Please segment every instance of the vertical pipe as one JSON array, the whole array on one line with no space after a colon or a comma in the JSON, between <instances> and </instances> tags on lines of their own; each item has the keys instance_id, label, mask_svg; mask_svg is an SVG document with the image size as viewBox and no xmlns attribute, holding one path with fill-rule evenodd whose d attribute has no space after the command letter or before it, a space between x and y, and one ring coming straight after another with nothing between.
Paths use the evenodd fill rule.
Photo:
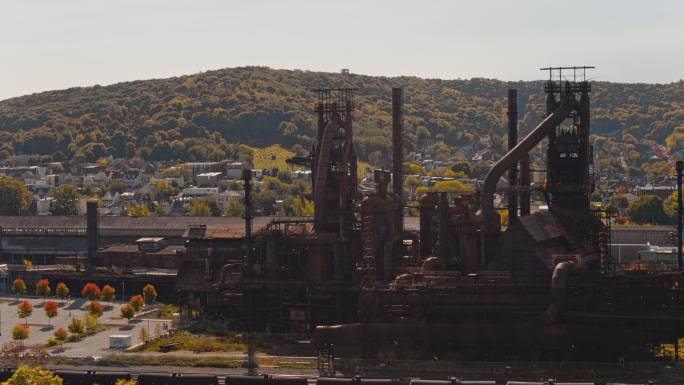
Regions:
<instances>
[{"instance_id":1,"label":"vertical pipe","mask_svg":"<svg viewBox=\"0 0 684 385\"><path fill-rule=\"evenodd\" d=\"M248 273L253 271L252 248L252 203L251 192L252 188L251 171L250 169L243 169L242 174L244 185L244 203L245 235L246 246L245 255L245 268Z\"/></svg>"},{"instance_id":2,"label":"vertical pipe","mask_svg":"<svg viewBox=\"0 0 684 385\"><path fill-rule=\"evenodd\" d=\"M435 192L428 192L420 198L420 257L424 259L432 255L433 251L433 232L432 223L435 212L435 208L438 202L438 198Z\"/></svg>"},{"instance_id":3,"label":"vertical pipe","mask_svg":"<svg viewBox=\"0 0 684 385\"><path fill-rule=\"evenodd\" d=\"M392 133L393 155L393 186L395 209L395 224L398 235L403 231L403 142L402 138L403 122L403 88L392 88Z\"/></svg>"},{"instance_id":4,"label":"vertical pipe","mask_svg":"<svg viewBox=\"0 0 684 385\"><path fill-rule=\"evenodd\" d=\"M514 148L517 143L517 89L508 89L508 149L509 151ZM508 176L509 182L508 205L508 210L509 226L517 216L518 202L518 194L514 191L517 184L517 162L509 171Z\"/></svg>"},{"instance_id":5,"label":"vertical pipe","mask_svg":"<svg viewBox=\"0 0 684 385\"><path fill-rule=\"evenodd\" d=\"M87 227L86 231L87 241L87 269L90 270L95 262L95 254L98 248L98 236L99 238L98 229L98 202L95 200L88 200L86 204Z\"/></svg>"},{"instance_id":6,"label":"vertical pipe","mask_svg":"<svg viewBox=\"0 0 684 385\"><path fill-rule=\"evenodd\" d=\"M530 169L529 154L525 154L520 161L520 172L521 170L520 182L521 190L520 195L520 215L530 215L530 191L529 191L531 180Z\"/></svg>"},{"instance_id":7,"label":"vertical pipe","mask_svg":"<svg viewBox=\"0 0 684 385\"><path fill-rule=\"evenodd\" d=\"M447 266L450 261L449 244L448 242L449 238L448 231L449 233L449 206L446 192L440 192L438 208L439 214L438 218L439 244L439 256L444 266Z\"/></svg>"},{"instance_id":8,"label":"vertical pipe","mask_svg":"<svg viewBox=\"0 0 684 385\"><path fill-rule=\"evenodd\" d=\"M683 245L682 232L684 229L683 206L682 187L682 179L684 168L684 161L680 160L676 162L677 184L677 204L678 224L677 229L678 251L678 270L681 271L683 264L682 247Z\"/></svg>"}]
</instances>

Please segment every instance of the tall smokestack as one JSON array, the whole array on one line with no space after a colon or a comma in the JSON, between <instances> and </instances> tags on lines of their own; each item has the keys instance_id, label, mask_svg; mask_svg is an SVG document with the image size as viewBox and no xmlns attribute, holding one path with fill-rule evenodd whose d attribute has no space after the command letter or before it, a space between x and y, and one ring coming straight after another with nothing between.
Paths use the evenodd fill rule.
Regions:
<instances>
[{"instance_id":1,"label":"tall smokestack","mask_svg":"<svg viewBox=\"0 0 684 385\"><path fill-rule=\"evenodd\" d=\"M95 263L95 257L98 247L99 230L98 229L98 202L95 200L88 200L86 204L86 213L87 227L86 231L87 243L87 268L91 269Z\"/></svg>"},{"instance_id":2,"label":"tall smokestack","mask_svg":"<svg viewBox=\"0 0 684 385\"><path fill-rule=\"evenodd\" d=\"M402 138L403 124L403 88L392 88L392 132L393 154L393 186L394 198L396 207L395 212L395 222L398 234L403 231L403 142Z\"/></svg>"},{"instance_id":3,"label":"tall smokestack","mask_svg":"<svg viewBox=\"0 0 684 385\"><path fill-rule=\"evenodd\" d=\"M514 148L517 143L517 89L508 89L508 147L509 151ZM517 219L518 200L518 196L515 190L517 183L517 164L508 171L509 186L508 199L508 210L509 226L516 217Z\"/></svg>"}]
</instances>

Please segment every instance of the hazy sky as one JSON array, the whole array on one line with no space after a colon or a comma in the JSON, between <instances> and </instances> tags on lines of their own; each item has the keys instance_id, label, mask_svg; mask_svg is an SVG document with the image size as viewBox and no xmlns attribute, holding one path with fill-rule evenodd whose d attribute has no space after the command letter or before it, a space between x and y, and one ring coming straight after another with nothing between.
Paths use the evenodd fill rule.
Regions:
<instances>
[{"instance_id":1,"label":"hazy sky","mask_svg":"<svg viewBox=\"0 0 684 385\"><path fill-rule=\"evenodd\" d=\"M684 78L684 1L577 0L573 1L531 0L472 1L274 0L224 1L187 0L0 0L0 99L45 90L187 74L203 70L249 65L260 65L278 68L332 71L349 68L352 72L375 75L415 75L423 77L454 78L487 77L508 80L541 79L540 67L550 65L594 65L598 67L592 74L598 80L634 82L670 82Z\"/></svg>"}]
</instances>

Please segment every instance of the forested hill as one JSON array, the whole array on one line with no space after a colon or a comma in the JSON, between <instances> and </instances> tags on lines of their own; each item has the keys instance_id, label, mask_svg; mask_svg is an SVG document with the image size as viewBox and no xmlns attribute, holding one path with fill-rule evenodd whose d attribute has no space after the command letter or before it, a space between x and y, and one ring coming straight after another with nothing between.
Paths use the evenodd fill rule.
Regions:
<instances>
[{"instance_id":1,"label":"forested hill","mask_svg":"<svg viewBox=\"0 0 684 385\"><path fill-rule=\"evenodd\" d=\"M139 156L154 160L209 160L234 155L239 143L260 146L278 143L288 148L309 148L315 129L313 88L356 87L355 144L361 159L376 165L383 164L390 153L391 91L392 86L405 86L406 151L426 151L436 158L482 159L483 163L502 153L505 147L506 107L507 88L518 88L521 132L526 132L542 119L544 107L543 82L508 82L485 79L457 80L424 79L413 77L395 78L248 67L218 70L180 77L129 82L110 85L45 92L0 101L0 159L15 154L34 154L57 160L92 161L109 154L119 157ZM630 167L633 172L649 171L670 153L684 149L684 81L661 85L594 82L592 94L592 126L597 154L602 160L601 167Z\"/></svg>"}]
</instances>

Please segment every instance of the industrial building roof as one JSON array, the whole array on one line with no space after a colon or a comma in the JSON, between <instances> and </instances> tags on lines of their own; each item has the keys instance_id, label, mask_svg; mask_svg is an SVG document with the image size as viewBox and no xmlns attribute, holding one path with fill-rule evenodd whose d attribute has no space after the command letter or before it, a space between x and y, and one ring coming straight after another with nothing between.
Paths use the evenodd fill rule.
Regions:
<instances>
[{"instance_id":1,"label":"industrial building roof","mask_svg":"<svg viewBox=\"0 0 684 385\"><path fill-rule=\"evenodd\" d=\"M182 233L191 226L206 225L208 229L232 230L241 234L244 233L244 219L239 217L191 217L187 216L177 217L135 217L103 216L99 219L99 229L103 232L110 230L118 231L133 230L159 230L160 235L165 232ZM58 229L86 230L86 216L0 216L0 229L39 229L43 230ZM253 231L259 230L264 227L273 219L282 219L282 217L254 217L253 222ZM419 230L419 217L404 217L405 230ZM151 234L147 236L155 236Z\"/></svg>"}]
</instances>

